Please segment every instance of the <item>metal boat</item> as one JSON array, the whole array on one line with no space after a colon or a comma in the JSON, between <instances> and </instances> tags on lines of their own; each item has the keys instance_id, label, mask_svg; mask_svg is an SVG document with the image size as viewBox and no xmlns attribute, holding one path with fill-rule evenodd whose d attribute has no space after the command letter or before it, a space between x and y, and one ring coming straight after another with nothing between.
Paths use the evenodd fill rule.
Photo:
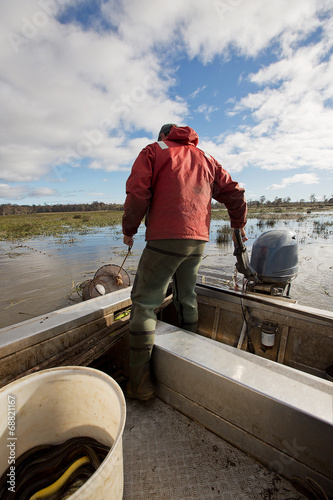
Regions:
<instances>
[{"instance_id":1,"label":"metal boat","mask_svg":"<svg viewBox=\"0 0 333 500\"><path fill-rule=\"evenodd\" d=\"M296 478L305 485L310 480L321 488L327 498L333 495L333 387L329 369L333 363L333 312L300 305L284 294L272 295L250 286L239 291L223 289L198 282L196 289L199 311L198 333L186 331L178 326L171 295L167 296L159 309L152 363L157 398L201 425L203 433L206 428L215 435L251 456L269 469L290 480ZM46 368L57 366L81 365L98 367L115 377L128 375L128 313L131 305L130 286L113 292L0 330L0 382L1 386L27 374Z\"/></svg>"}]
</instances>

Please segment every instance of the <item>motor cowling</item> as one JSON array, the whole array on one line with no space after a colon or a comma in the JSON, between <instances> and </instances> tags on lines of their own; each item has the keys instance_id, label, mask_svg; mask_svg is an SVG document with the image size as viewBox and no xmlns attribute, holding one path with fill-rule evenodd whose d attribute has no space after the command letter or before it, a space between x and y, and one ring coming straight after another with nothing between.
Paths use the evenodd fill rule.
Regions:
<instances>
[{"instance_id":1,"label":"motor cowling","mask_svg":"<svg viewBox=\"0 0 333 500\"><path fill-rule=\"evenodd\" d=\"M252 249L250 263L251 267L256 271L259 280L264 283L278 284L285 285L291 282L298 275L298 248L297 235L293 230L278 229L276 230L270 230L262 234L254 243Z\"/></svg>"}]
</instances>

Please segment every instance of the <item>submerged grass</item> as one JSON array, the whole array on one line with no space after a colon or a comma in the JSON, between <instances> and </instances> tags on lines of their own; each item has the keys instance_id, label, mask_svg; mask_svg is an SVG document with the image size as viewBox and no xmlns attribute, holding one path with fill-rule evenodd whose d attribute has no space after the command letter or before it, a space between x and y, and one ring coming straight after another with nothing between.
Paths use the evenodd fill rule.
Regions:
<instances>
[{"instance_id":1,"label":"submerged grass","mask_svg":"<svg viewBox=\"0 0 333 500\"><path fill-rule=\"evenodd\" d=\"M330 237L333 233L333 221L331 222L325 221L327 222L322 222L314 219L313 224L313 232L315 236L320 236L326 239L330 238Z\"/></svg>"},{"instance_id":2,"label":"submerged grass","mask_svg":"<svg viewBox=\"0 0 333 500\"><path fill-rule=\"evenodd\" d=\"M232 242L233 229L228 226L223 226L217 229L217 234L216 243L219 244L227 244L231 242Z\"/></svg>"},{"instance_id":3,"label":"submerged grass","mask_svg":"<svg viewBox=\"0 0 333 500\"><path fill-rule=\"evenodd\" d=\"M311 215L312 211L308 212L304 209L299 209L291 208L293 209L279 207L259 208L250 206L248 209L247 219L255 218L267 221L266 225L274 225L273 221L284 219L290 219L303 220L308 216L309 212ZM227 209L212 209L212 220L229 220L229 215ZM325 209L333 213L333 208L330 206Z\"/></svg>"},{"instance_id":4,"label":"submerged grass","mask_svg":"<svg viewBox=\"0 0 333 500\"><path fill-rule=\"evenodd\" d=\"M46 237L51 236L61 236L75 232L84 233L93 231L94 228L107 227L112 227L120 223L122 218L122 211L100 211L98 212L66 213L32 214L33 215L9 215L0 217L0 239L5 240L21 239L42 236Z\"/></svg>"}]
</instances>

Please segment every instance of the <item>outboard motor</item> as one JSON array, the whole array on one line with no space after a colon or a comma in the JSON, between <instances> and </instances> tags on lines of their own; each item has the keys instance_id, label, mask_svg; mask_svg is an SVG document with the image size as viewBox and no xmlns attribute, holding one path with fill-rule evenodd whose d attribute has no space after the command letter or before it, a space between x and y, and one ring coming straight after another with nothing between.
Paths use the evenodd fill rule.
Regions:
<instances>
[{"instance_id":1,"label":"outboard motor","mask_svg":"<svg viewBox=\"0 0 333 500\"><path fill-rule=\"evenodd\" d=\"M291 281L296 278L298 271L298 249L297 236L295 232L291 230L278 229L268 231L264 233L254 242L250 261L248 260L246 248L242 241L241 236L236 234L237 243L234 254L237 258L236 268L248 279L247 290L264 293L272 295L289 296Z\"/></svg>"}]
</instances>

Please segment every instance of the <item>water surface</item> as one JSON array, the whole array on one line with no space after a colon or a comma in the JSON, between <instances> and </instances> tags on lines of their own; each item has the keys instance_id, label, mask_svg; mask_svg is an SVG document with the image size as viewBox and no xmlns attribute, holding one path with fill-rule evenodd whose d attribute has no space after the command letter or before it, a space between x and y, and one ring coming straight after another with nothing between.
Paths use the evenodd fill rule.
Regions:
<instances>
[{"instance_id":1,"label":"water surface","mask_svg":"<svg viewBox=\"0 0 333 500\"><path fill-rule=\"evenodd\" d=\"M106 264L121 265L128 249L123 243L120 225L115 227L98 229L86 234L73 234L59 238L39 238L10 242L0 241L1 284L0 309L0 328L38 316L49 313L54 310L73 304L82 300L75 290L78 284L91 279L99 268ZM247 226L248 241L247 246L249 253L256 238L265 231L271 229L289 228L297 232L299 248L299 273L291 287L291 297L302 304L333 311L333 213L321 214L310 215L303 220L277 220L274 227L263 224L259 219L250 219ZM201 274L206 276L215 275L219 276L219 283L226 287L230 285L235 268L235 261L232 244L221 245L217 244L217 229L229 223L221 221L212 221L210 241L206 246L205 253L200 270ZM145 244L144 237L145 228L142 224L136 237L132 252L126 261L124 268L133 281L140 256Z\"/></svg>"}]
</instances>

